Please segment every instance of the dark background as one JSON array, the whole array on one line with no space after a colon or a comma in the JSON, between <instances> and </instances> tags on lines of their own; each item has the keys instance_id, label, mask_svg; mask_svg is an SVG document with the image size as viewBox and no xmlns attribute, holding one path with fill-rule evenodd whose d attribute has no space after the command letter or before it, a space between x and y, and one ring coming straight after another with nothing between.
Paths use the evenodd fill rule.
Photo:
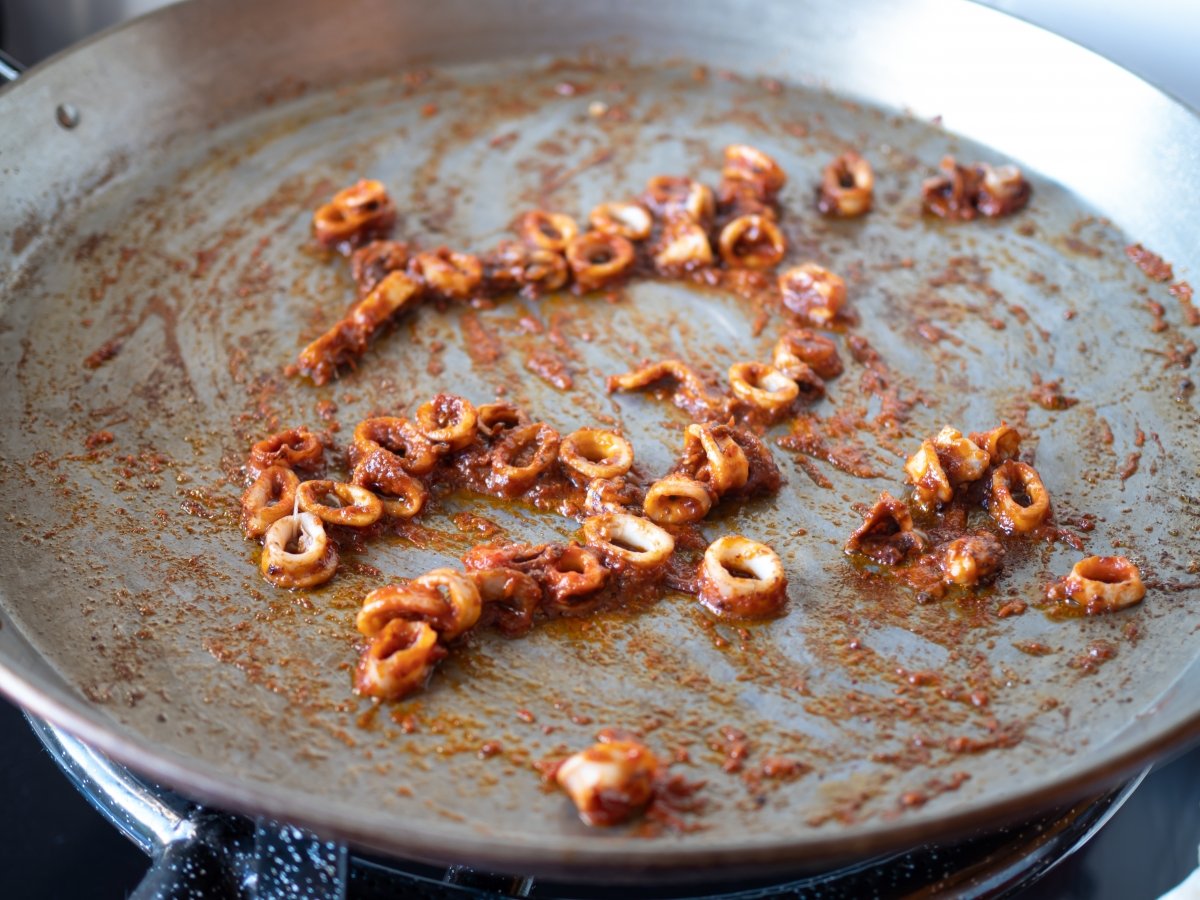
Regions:
<instances>
[{"instance_id":1,"label":"dark background","mask_svg":"<svg viewBox=\"0 0 1200 900\"><path fill-rule=\"evenodd\" d=\"M0 699L0 898L124 897L138 884L149 860L91 808L49 758L18 710ZM1092 842L1022 896L1022 900L1150 900L1179 883L1197 867L1200 841L1200 749L1158 768ZM1107 0L987 0L990 4L1065 34L1132 69L1195 107L1200 109L1200 4L1173 0L1140 0L1136 3ZM155 6L160 0L0 0L0 47L30 64L93 30Z\"/></svg>"}]
</instances>

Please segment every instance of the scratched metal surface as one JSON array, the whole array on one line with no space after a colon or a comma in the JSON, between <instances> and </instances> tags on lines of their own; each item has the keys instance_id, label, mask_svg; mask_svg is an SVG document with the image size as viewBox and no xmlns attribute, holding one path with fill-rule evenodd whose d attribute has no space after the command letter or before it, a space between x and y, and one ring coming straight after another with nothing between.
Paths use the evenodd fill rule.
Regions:
<instances>
[{"instance_id":1,"label":"scratched metal surface","mask_svg":"<svg viewBox=\"0 0 1200 900\"><path fill-rule=\"evenodd\" d=\"M109 178L79 180L62 213L50 181L17 194L36 213L5 227L14 263L2 283L0 480L10 501L0 540L0 683L9 693L154 776L218 802L277 815L378 848L428 858L614 877L765 863L806 865L996 821L1108 781L1193 733L1197 601L1194 413L1176 348L1188 340L1175 302L1124 258L1128 237L1054 172L1031 171L1034 201L1012 219L952 225L921 218L918 185L944 153L997 162L1008 157L919 118L843 97L776 53L774 69L735 47L736 78L694 62L731 57L727 44L689 36L680 59L667 59L647 33L579 53L545 52L534 28L530 52L499 61L391 65L392 74L318 91L292 81L210 126L109 161ZM340 427L340 441L368 413L409 411L439 389L487 403L500 391L561 431L617 420L649 473L664 472L680 446L683 415L649 395L605 396L603 379L649 357L682 356L718 374L738 358L764 359L784 322L775 314L754 334L755 309L741 299L671 283L639 282L611 298L560 296L469 311L423 309L375 344L358 370L321 389L281 374L298 349L338 317L353 294L346 268L307 246L310 209L336 187L362 175L385 181L401 209L398 236L481 251L505 236L514 212L540 204L581 216L598 200L634 194L651 174L682 173L716 183L722 146L747 140L776 157L792 179L782 196L790 260L814 259L846 275L858 324L836 337L848 368L813 411L823 419L861 404L866 423L878 412L842 339L861 333L879 350L903 396L923 396L893 443L856 431L878 477L862 479L772 446L787 481L780 495L706 521L710 538L733 529L772 544L784 559L791 587L786 617L743 630L713 625L687 596L540 628L521 641L472 634L413 701L378 708L351 695L357 599L374 584L454 562L478 537L449 518L463 508L496 521L514 540L570 536L575 522L469 499L428 512L415 530L356 548L327 587L289 595L265 585L235 523L246 447L277 426ZM1012 554L997 589L976 601L915 604L908 592L863 578L839 550L859 518L850 506L901 488L902 452L945 423L982 430L1001 418L1024 423L1060 522L1094 514L1086 552L1130 554L1153 584L1145 602L1126 614L1084 621L995 614L1008 599L1031 601L1080 554L1059 543ZM586 830L562 795L541 790L533 762L587 744L603 726L637 729L662 753L688 748L680 773L707 782L696 831ZM860 222L825 222L813 211L812 190L824 162L856 145L877 167L877 209ZM546 345L554 330L575 387L559 392L525 370L527 352ZM1051 413L1029 401L1034 378L1059 379L1078 405ZM724 769L724 729L745 731L751 752L740 772ZM772 779L760 767L773 756L802 764L794 778ZM0 99L36 103L54 71ZM161 34L187 34L185 12L150 20ZM498 360L478 360L478 325L498 344ZM523 40L497 7L498 47ZM1168 330L1152 333L1148 299L1165 303ZM1195 272L1185 239L1173 261L1179 278ZM1098 640L1116 656L1083 665ZM997 747L955 753L958 737ZM1138 471L1122 480L1130 452L1141 452Z\"/></svg>"}]
</instances>

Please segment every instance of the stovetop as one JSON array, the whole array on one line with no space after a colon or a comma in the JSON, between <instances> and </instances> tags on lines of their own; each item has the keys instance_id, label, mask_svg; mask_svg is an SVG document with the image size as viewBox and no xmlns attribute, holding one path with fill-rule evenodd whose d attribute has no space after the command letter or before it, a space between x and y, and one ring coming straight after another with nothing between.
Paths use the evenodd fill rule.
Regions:
<instances>
[{"instance_id":1,"label":"stovetop","mask_svg":"<svg viewBox=\"0 0 1200 900\"><path fill-rule=\"evenodd\" d=\"M1200 831L1200 748L1154 771L1127 798L1116 792L1095 807L989 839L986 846L899 855L877 869L885 875L838 872L836 878L720 885L721 893L755 897L790 896L914 896L945 877L960 892L964 868L1010 868L986 884L991 896L1006 895L1028 900L1058 898L1090 900L1151 900L1180 882L1196 868ZM0 798L0 897L25 898L124 897L136 888L149 869L150 859L108 821L75 789L19 711L0 700ZM339 867L348 898L395 896L455 899L489 896L551 896L561 893L552 886L523 884L520 878L492 879L466 869L449 871L420 865L409 865L402 893L397 893L389 862L359 855L340 857L329 845L305 845L306 836L281 832L256 833L253 823L201 813L196 821L250 853L282 835L283 842L296 841L308 856L327 854L315 862L318 873ZM1038 868L1060 857L1110 815L1097 834L1031 886L1007 894L1004 880L1027 882L1022 861L998 862L1016 846L1045 854ZM668 895L666 890L621 889L614 894L599 886L568 886L565 896L582 897ZM1049 851L1038 834L1064 826L1073 829ZM320 886L311 896L332 896Z\"/></svg>"}]
</instances>

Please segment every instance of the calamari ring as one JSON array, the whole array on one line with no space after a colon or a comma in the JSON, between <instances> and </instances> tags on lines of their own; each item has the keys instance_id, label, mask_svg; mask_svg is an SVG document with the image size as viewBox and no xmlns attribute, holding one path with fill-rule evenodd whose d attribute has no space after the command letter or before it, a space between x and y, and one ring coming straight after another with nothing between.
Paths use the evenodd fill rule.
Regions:
<instances>
[{"instance_id":1,"label":"calamari ring","mask_svg":"<svg viewBox=\"0 0 1200 900\"><path fill-rule=\"evenodd\" d=\"M465 301L470 299L482 280L483 270L481 261L474 255L454 252L444 246L433 251L416 254L412 262L412 267L426 286L447 299Z\"/></svg>"},{"instance_id":2,"label":"calamari ring","mask_svg":"<svg viewBox=\"0 0 1200 900\"><path fill-rule=\"evenodd\" d=\"M522 409L510 403L499 402L481 405L477 410L477 429L484 437L489 439L498 438L504 431L529 424L529 417Z\"/></svg>"},{"instance_id":3,"label":"calamari ring","mask_svg":"<svg viewBox=\"0 0 1200 900\"><path fill-rule=\"evenodd\" d=\"M584 601L596 595L607 583L610 573L595 550L572 542L564 547L558 545L556 552L549 554L541 571L541 576L546 595L546 606L549 612L561 615L577 614L590 608Z\"/></svg>"},{"instance_id":4,"label":"calamari ring","mask_svg":"<svg viewBox=\"0 0 1200 900\"><path fill-rule=\"evenodd\" d=\"M357 630L367 637L374 637L391 621L398 618L431 623L446 622L451 618L451 607L438 591L410 583L404 584L390 584L374 589L365 596L355 621Z\"/></svg>"},{"instance_id":5,"label":"calamari ring","mask_svg":"<svg viewBox=\"0 0 1200 900\"><path fill-rule=\"evenodd\" d=\"M619 570L630 567L644 572L655 571L667 563L675 547L674 540L669 533L648 519L624 513L609 513L587 517L582 524L587 545L598 551L610 569Z\"/></svg>"},{"instance_id":6,"label":"calamari ring","mask_svg":"<svg viewBox=\"0 0 1200 900\"><path fill-rule=\"evenodd\" d=\"M986 432L974 432L970 434L970 440L976 445L986 451L992 465L998 465L1009 459L1016 459L1019 455L1021 443L1021 436L1017 430L1003 422L998 426Z\"/></svg>"},{"instance_id":7,"label":"calamari ring","mask_svg":"<svg viewBox=\"0 0 1200 900\"><path fill-rule=\"evenodd\" d=\"M242 496L242 527L247 537L260 538L275 521L294 512L296 491L300 480L290 468L280 465L272 465L263 470Z\"/></svg>"},{"instance_id":8,"label":"calamari ring","mask_svg":"<svg viewBox=\"0 0 1200 900\"><path fill-rule=\"evenodd\" d=\"M514 496L528 489L536 480L556 459L559 445L559 436L552 428L544 423L533 423L508 431L495 446L491 455L491 470L487 477L488 485L499 490L506 496Z\"/></svg>"},{"instance_id":9,"label":"calamari ring","mask_svg":"<svg viewBox=\"0 0 1200 900\"><path fill-rule=\"evenodd\" d=\"M860 553L883 565L897 566L907 558L923 551L926 545L926 538L921 532L915 529L910 511L905 503L885 491L881 493L876 502L864 517L862 524L850 535L844 547L845 554Z\"/></svg>"},{"instance_id":10,"label":"calamari ring","mask_svg":"<svg viewBox=\"0 0 1200 900\"><path fill-rule=\"evenodd\" d=\"M771 218L757 213L737 217L724 226L719 236L718 246L721 257L728 266L755 269L766 269L776 266L783 258L786 251L786 242L780 229Z\"/></svg>"},{"instance_id":11,"label":"calamari ring","mask_svg":"<svg viewBox=\"0 0 1200 900\"><path fill-rule=\"evenodd\" d=\"M846 300L846 286L843 279L831 271L814 263L805 263L782 272L777 279L784 306L791 311L804 316L817 325L825 325L836 317Z\"/></svg>"},{"instance_id":12,"label":"calamari ring","mask_svg":"<svg viewBox=\"0 0 1200 900\"><path fill-rule=\"evenodd\" d=\"M844 368L835 344L831 339L807 329L792 329L781 335L773 350L772 364L784 374L798 381L805 376L803 369L809 369L822 379L829 380L841 375Z\"/></svg>"},{"instance_id":13,"label":"calamari ring","mask_svg":"<svg viewBox=\"0 0 1200 900\"><path fill-rule=\"evenodd\" d=\"M692 424L685 431L685 457L700 456L704 461L691 473L696 479L707 483L718 497L732 490L736 490L746 485L749 477L749 462L742 448L732 436L719 430L720 426Z\"/></svg>"},{"instance_id":14,"label":"calamari ring","mask_svg":"<svg viewBox=\"0 0 1200 900\"><path fill-rule=\"evenodd\" d=\"M303 427L276 432L252 445L246 470L255 478L264 470L275 465L308 471L318 469L323 462L324 448L317 436Z\"/></svg>"},{"instance_id":15,"label":"calamari ring","mask_svg":"<svg viewBox=\"0 0 1200 900\"><path fill-rule=\"evenodd\" d=\"M632 268L635 261L634 247L628 239L618 234L595 231L590 231L574 238L567 244L566 259L579 290L585 292L596 290L608 286L628 273Z\"/></svg>"},{"instance_id":16,"label":"calamari ring","mask_svg":"<svg viewBox=\"0 0 1200 900\"><path fill-rule=\"evenodd\" d=\"M631 241L645 240L651 233L653 222L651 214L641 203L631 202L607 202L594 207L589 216L589 222L592 228L599 232L618 235Z\"/></svg>"},{"instance_id":17,"label":"calamari ring","mask_svg":"<svg viewBox=\"0 0 1200 900\"><path fill-rule=\"evenodd\" d=\"M590 826L612 826L624 821L648 803L653 795L659 764L651 751L639 742L614 740L597 744L566 759L556 770L555 779L574 804L582 821Z\"/></svg>"},{"instance_id":18,"label":"calamari ring","mask_svg":"<svg viewBox=\"0 0 1200 900\"><path fill-rule=\"evenodd\" d=\"M925 439L916 453L909 457L904 466L907 482L914 485L913 498L921 509L931 510L953 499L954 489L942 465L934 443Z\"/></svg>"},{"instance_id":19,"label":"calamari ring","mask_svg":"<svg viewBox=\"0 0 1200 900\"><path fill-rule=\"evenodd\" d=\"M647 517L661 525L681 525L700 521L707 515L715 501L715 495L709 485L682 473L673 473L653 483L647 491L643 507Z\"/></svg>"},{"instance_id":20,"label":"calamari ring","mask_svg":"<svg viewBox=\"0 0 1200 900\"><path fill-rule=\"evenodd\" d=\"M698 224L709 223L715 214L715 200L711 189L705 185L687 177L671 176L657 176L650 179L647 183L644 196L650 208L666 218L685 217Z\"/></svg>"},{"instance_id":21,"label":"calamari ring","mask_svg":"<svg viewBox=\"0 0 1200 900\"><path fill-rule=\"evenodd\" d=\"M278 587L288 589L313 587L330 580L338 567L338 552L335 544L329 540L321 519L312 513L302 512L282 517L269 527L264 536L264 545L260 560L260 569L265 579Z\"/></svg>"},{"instance_id":22,"label":"calamari ring","mask_svg":"<svg viewBox=\"0 0 1200 900\"><path fill-rule=\"evenodd\" d=\"M449 642L471 628L478 622L482 611L482 601L475 583L468 575L453 569L441 568L426 573L412 580L411 584L416 587L431 589L441 594L448 603L450 613L448 617L432 624L441 634L442 640Z\"/></svg>"},{"instance_id":23,"label":"calamari ring","mask_svg":"<svg viewBox=\"0 0 1200 900\"><path fill-rule=\"evenodd\" d=\"M400 519L409 519L420 513L428 499L428 491L422 482L410 475L395 463L395 456L383 449L378 449L360 459L352 470L351 483L373 492L381 501L384 515Z\"/></svg>"},{"instance_id":24,"label":"calamari ring","mask_svg":"<svg viewBox=\"0 0 1200 900\"><path fill-rule=\"evenodd\" d=\"M752 146L745 144L734 144L726 147L724 153L723 177L732 180L749 180L759 185L768 196L778 193L787 183L786 173L772 157Z\"/></svg>"},{"instance_id":25,"label":"calamari ring","mask_svg":"<svg viewBox=\"0 0 1200 900\"><path fill-rule=\"evenodd\" d=\"M438 635L428 623L397 618L392 620L373 638L361 657L355 673L355 691L361 695L393 700L400 699L423 687L436 664L446 655L446 651L438 642Z\"/></svg>"},{"instance_id":26,"label":"calamari ring","mask_svg":"<svg viewBox=\"0 0 1200 900\"><path fill-rule=\"evenodd\" d=\"M731 365L728 374L730 385L735 395L743 401L771 415L779 415L786 412L799 395L799 387L796 381L786 376L774 367L755 362L741 362Z\"/></svg>"},{"instance_id":27,"label":"calamari ring","mask_svg":"<svg viewBox=\"0 0 1200 900\"><path fill-rule=\"evenodd\" d=\"M626 474L633 465L633 449L629 441L614 431L595 428L581 428L564 438L559 447L559 460L566 467L586 479L611 479Z\"/></svg>"},{"instance_id":28,"label":"calamari ring","mask_svg":"<svg viewBox=\"0 0 1200 900\"><path fill-rule=\"evenodd\" d=\"M859 217L871 209L873 199L874 175L869 162L851 150L836 158L824 170L821 184L817 192L817 208L823 215L845 218Z\"/></svg>"},{"instance_id":29,"label":"calamari ring","mask_svg":"<svg viewBox=\"0 0 1200 900\"><path fill-rule=\"evenodd\" d=\"M942 547L938 561L943 573L943 580L949 583L967 586L973 586L992 579L998 572L1004 559L1004 548L994 536L985 531L955 539Z\"/></svg>"},{"instance_id":30,"label":"calamari ring","mask_svg":"<svg viewBox=\"0 0 1200 900\"><path fill-rule=\"evenodd\" d=\"M1139 603L1145 597L1146 589L1137 566L1127 558L1114 556L1091 556L1081 560L1074 565L1071 572L1063 581L1064 592L1071 600L1084 606L1088 615L1117 611Z\"/></svg>"},{"instance_id":31,"label":"calamari ring","mask_svg":"<svg viewBox=\"0 0 1200 900\"><path fill-rule=\"evenodd\" d=\"M704 227L688 217L681 216L667 221L663 229L653 257L656 269L663 274L677 276L713 265L714 256L707 232Z\"/></svg>"},{"instance_id":32,"label":"calamari ring","mask_svg":"<svg viewBox=\"0 0 1200 900\"><path fill-rule=\"evenodd\" d=\"M976 481L983 477L991 463L990 454L951 426L945 426L933 440L939 460L951 484L956 486L963 483Z\"/></svg>"},{"instance_id":33,"label":"calamari ring","mask_svg":"<svg viewBox=\"0 0 1200 900\"><path fill-rule=\"evenodd\" d=\"M570 276L570 270L566 259L560 252L542 249L533 249L523 268L521 278L524 293L536 297L544 293L558 290L566 284Z\"/></svg>"},{"instance_id":34,"label":"calamari ring","mask_svg":"<svg viewBox=\"0 0 1200 900\"><path fill-rule=\"evenodd\" d=\"M314 236L318 243L327 247L339 247L344 251L369 238L383 234L393 226L396 216L396 209L383 184L379 181L363 179L335 194L331 201L320 206L313 214L312 223Z\"/></svg>"},{"instance_id":35,"label":"calamari ring","mask_svg":"<svg viewBox=\"0 0 1200 900\"><path fill-rule=\"evenodd\" d=\"M296 503L304 512L314 514L327 524L358 528L370 527L383 515L383 503L370 490L358 485L341 483L328 480L310 480L300 484L296 492ZM335 497L340 505L333 505L327 501Z\"/></svg>"},{"instance_id":36,"label":"calamari ring","mask_svg":"<svg viewBox=\"0 0 1200 900\"><path fill-rule=\"evenodd\" d=\"M738 535L725 535L712 543L705 552L700 574L700 588L698 600L720 618L761 618L777 614L787 599L787 579L780 558L769 546Z\"/></svg>"},{"instance_id":37,"label":"calamari ring","mask_svg":"<svg viewBox=\"0 0 1200 900\"><path fill-rule=\"evenodd\" d=\"M573 218L567 215L539 210L533 210L521 216L517 224L517 231L523 241L536 248L561 253L565 251L570 243L580 232Z\"/></svg>"},{"instance_id":38,"label":"calamari ring","mask_svg":"<svg viewBox=\"0 0 1200 900\"><path fill-rule=\"evenodd\" d=\"M448 394L437 394L429 401L421 405L415 413L417 426L428 440L436 444L444 444L451 452L463 449L474 440L477 428L477 412L470 402L460 396Z\"/></svg>"},{"instance_id":39,"label":"calamari ring","mask_svg":"<svg viewBox=\"0 0 1200 900\"><path fill-rule=\"evenodd\" d=\"M355 428L351 445L348 451L351 467L367 456L382 451L389 455L391 464L412 475L425 475L432 471L438 462L438 456L433 445L415 425L405 418L395 417L373 417L361 421Z\"/></svg>"},{"instance_id":40,"label":"calamari ring","mask_svg":"<svg viewBox=\"0 0 1200 900\"><path fill-rule=\"evenodd\" d=\"M988 507L989 514L1006 533L1025 533L1034 529L1046 519L1050 508L1050 498L1038 473L1031 465L1014 460L1007 460L993 470ZM1022 504L1013 494L1014 485L1024 494L1030 503Z\"/></svg>"},{"instance_id":41,"label":"calamari ring","mask_svg":"<svg viewBox=\"0 0 1200 900\"><path fill-rule=\"evenodd\" d=\"M483 614L504 636L515 637L526 633L532 628L534 615L542 601L542 588L534 578L528 574L512 568L491 568L479 570L472 570L466 573L474 582L479 592L483 606Z\"/></svg>"}]
</instances>

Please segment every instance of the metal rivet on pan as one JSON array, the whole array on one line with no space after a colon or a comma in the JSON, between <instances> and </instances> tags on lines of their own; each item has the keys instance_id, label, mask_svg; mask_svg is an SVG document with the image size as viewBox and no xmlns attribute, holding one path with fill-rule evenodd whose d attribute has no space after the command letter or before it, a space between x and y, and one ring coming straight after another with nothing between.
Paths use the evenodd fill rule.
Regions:
<instances>
[{"instance_id":1,"label":"metal rivet on pan","mask_svg":"<svg viewBox=\"0 0 1200 900\"><path fill-rule=\"evenodd\" d=\"M69 103L58 104L56 111L56 118L61 127L68 129L73 129L79 124L80 116L78 109Z\"/></svg>"}]
</instances>

